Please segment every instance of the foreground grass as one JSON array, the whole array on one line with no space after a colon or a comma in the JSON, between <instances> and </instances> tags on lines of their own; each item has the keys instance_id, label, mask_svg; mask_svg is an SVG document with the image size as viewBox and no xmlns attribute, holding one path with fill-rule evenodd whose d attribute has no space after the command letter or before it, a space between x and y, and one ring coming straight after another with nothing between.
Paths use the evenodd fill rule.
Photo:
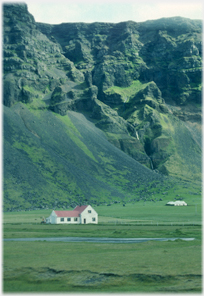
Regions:
<instances>
[{"instance_id":1,"label":"foreground grass","mask_svg":"<svg viewBox=\"0 0 204 296\"><path fill-rule=\"evenodd\" d=\"M199 240L188 242L178 240L174 242L159 242L151 241L143 243L133 244L113 244L79 243L45 242L4 242L4 291L11 292L35 292L76 291L80 292L87 291L97 292L126 291L144 292L169 291L173 292L190 291L201 291L201 248Z\"/></svg>"},{"instance_id":2,"label":"foreground grass","mask_svg":"<svg viewBox=\"0 0 204 296\"><path fill-rule=\"evenodd\" d=\"M8 224L4 226L4 238L30 238L35 237L39 238L48 237L98 237L121 238L142 238L146 237L151 238L165 238L192 237L197 239L201 239L201 226L153 226L123 225L120 224L116 225L42 225L34 225L30 224L22 225Z\"/></svg>"},{"instance_id":3,"label":"foreground grass","mask_svg":"<svg viewBox=\"0 0 204 296\"><path fill-rule=\"evenodd\" d=\"M60 237L64 236L93 237L122 237L127 238L158 237L194 237L194 241L184 241L180 240L163 242L151 241L142 243L126 244L74 243L37 241L33 242L4 242L3 248L4 278L4 292L141 292L178 292L182 293L191 292L201 292L201 209L200 202L196 206L180 207L166 207L160 203L145 202L146 204L140 202L134 205L126 204L125 208L121 205L101 206L96 208L100 217L98 225L45 225L40 223L43 216L48 217L52 210L11 213L4 213L4 238L43 237Z\"/></svg>"}]
</instances>

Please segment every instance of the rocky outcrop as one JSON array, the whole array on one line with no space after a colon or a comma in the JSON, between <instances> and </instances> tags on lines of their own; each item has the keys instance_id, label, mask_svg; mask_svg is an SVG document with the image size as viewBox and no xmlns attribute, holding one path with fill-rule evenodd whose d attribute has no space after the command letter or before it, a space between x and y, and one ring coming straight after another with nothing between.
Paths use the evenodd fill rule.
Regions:
<instances>
[{"instance_id":1,"label":"rocky outcrop","mask_svg":"<svg viewBox=\"0 0 204 296\"><path fill-rule=\"evenodd\" d=\"M36 24L32 15L28 13L26 4L19 4L7 5L3 5L4 19L4 81L4 102L6 106L11 106L15 101L30 102L31 97L36 98L43 98L44 94L51 92L56 86L67 83L71 80L81 84L84 80L84 74L75 68L74 64L62 55L60 45L50 40L36 28Z\"/></svg>"},{"instance_id":2,"label":"rocky outcrop","mask_svg":"<svg viewBox=\"0 0 204 296\"><path fill-rule=\"evenodd\" d=\"M18 101L27 104L31 109L50 110L63 116L69 111L82 113L99 128L104 132L110 142L136 160L152 169L156 169L163 173L173 175L183 162L183 167L191 167L192 162L198 162L188 157L183 157L183 143L177 133L193 140L188 149L193 149L199 159L200 151L197 145L200 140L201 114L201 98L202 46L201 42L202 22L178 17L137 23L129 21L116 24L106 23L95 23L91 24L77 23L54 25L36 23L33 17L28 11L26 4L3 4L4 20L4 81L3 86L4 96L3 100L6 107L13 107ZM176 156L179 160L178 165L174 165ZM179 176L183 175L179 168Z\"/></svg>"}]
</instances>

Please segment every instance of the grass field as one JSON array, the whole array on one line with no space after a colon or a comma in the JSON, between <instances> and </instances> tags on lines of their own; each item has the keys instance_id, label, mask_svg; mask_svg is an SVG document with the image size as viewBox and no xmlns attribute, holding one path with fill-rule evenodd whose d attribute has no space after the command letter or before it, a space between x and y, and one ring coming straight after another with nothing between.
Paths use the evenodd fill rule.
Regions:
<instances>
[{"instance_id":1,"label":"grass field","mask_svg":"<svg viewBox=\"0 0 204 296\"><path fill-rule=\"evenodd\" d=\"M99 218L99 223L117 223L117 222L121 223L154 224L161 223L172 224L184 224L182 223L191 224L200 224L202 219L201 215L202 211L201 199L200 195L192 199L190 196L184 199L188 205L187 207L173 207L165 206L166 203L172 199L173 200L171 195L167 197L162 201L153 202L151 201L142 201L134 203L127 203L123 208L123 204L113 204L110 206L97 206L93 208L98 212ZM5 224L10 223L34 223L38 224L42 221L42 217L47 217L51 214L52 210L50 209L48 210L42 210L19 212L8 212L4 213L3 221ZM71 208L68 210L72 210Z\"/></svg>"},{"instance_id":2,"label":"grass field","mask_svg":"<svg viewBox=\"0 0 204 296\"><path fill-rule=\"evenodd\" d=\"M148 242L139 244L112 244L78 243L16 242L7 242L4 246L4 291L14 292L19 291L29 292L74 291L82 292L85 291L102 291L110 292L133 291L137 292L152 291L166 291L171 292L200 291L201 287L201 249L199 241L191 242L176 241L174 242Z\"/></svg>"},{"instance_id":3,"label":"grass field","mask_svg":"<svg viewBox=\"0 0 204 296\"><path fill-rule=\"evenodd\" d=\"M151 241L141 243L127 244L74 243L37 241L33 242L4 242L3 248L4 280L4 292L96 292L133 292L137 293L144 292L200 293L202 288L201 269L201 205L184 207L166 207L159 203L146 202L145 206L139 202L133 205L127 203L125 207L118 204L96 207L99 217L99 225L40 225L41 217L48 217L52 210L10 213L4 213L4 238L31 237L52 237L69 236L98 237L178 237L195 237L194 241L184 241L180 240L163 242Z\"/></svg>"}]
</instances>

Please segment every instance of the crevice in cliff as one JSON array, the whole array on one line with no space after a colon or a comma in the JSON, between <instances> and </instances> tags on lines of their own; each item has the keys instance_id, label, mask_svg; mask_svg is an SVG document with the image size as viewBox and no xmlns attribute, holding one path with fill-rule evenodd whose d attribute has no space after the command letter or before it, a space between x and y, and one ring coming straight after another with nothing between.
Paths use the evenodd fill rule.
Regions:
<instances>
[{"instance_id":1,"label":"crevice in cliff","mask_svg":"<svg viewBox=\"0 0 204 296\"><path fill-rule=\"evenodd\" d=\"M145 143L144 144L144 150L145 150L147 157L148 155L150 165L150 169L152 170L156 169L154 167L154 165L151 158L152 151L151 150L151 144L150 139L146 139Z\"/></svg>"}]
</instances>

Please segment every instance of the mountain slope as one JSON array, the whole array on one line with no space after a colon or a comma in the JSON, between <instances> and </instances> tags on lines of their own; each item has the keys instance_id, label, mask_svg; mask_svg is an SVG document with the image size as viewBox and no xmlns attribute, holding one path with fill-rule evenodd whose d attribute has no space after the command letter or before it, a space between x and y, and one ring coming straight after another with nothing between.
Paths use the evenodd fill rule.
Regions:
<instances>
[{"instance_id":1,"label":"mountain slope","mask_svg":"<svg viewBox=\"0 0 204 296\"><path fill-rule=\"evenodd\" d=\"M4 185L5 199L4 206L5 210L42 207L67 206L80 202L101 203L106 201L131 200L144 197L144 185L147 191L154 183L156 187L163 186L167 176L188 181L200 181L201 173L201 100L202 46L201 42L202 22L178 17L138 23L129 21L117 24L105 23L75 23L56 25L36 23L25 4L4 4L4 74L3 78L4 126Z\"/></svg>"},{"instance_id":2,"label":"mountain slope","mask_svg":"<svg viewBox=\"0 0 204 296\"><path fill-rule=\"evenodd\" d=\"M95 23L91 24L64 24L53 26L42 24L37 24L37 28L49 38L61 45L63 54L74 63L77 69L84 73L88 89L85 93L90 95L87 100L83 99L83 107L74 102L66 105L65 109L74 108L80 112L89 111L90 119L94 118L97 126L106 132L110 142L143 164L150 168L156 169L165 174L178 176L185 179L198 178L201 171L200 161L201 145L194 141L194 133L199 134L201 129L201 73L202 69L201 22L182 18L176 17L168 19L163 19L141 23L127 22L116 24ZM179 147L183 144L179 140L179 136L176 141L174 127L181 119L180 133L192 138L191 145L186 147L188 155L195 150L195 158L185 156ZM90 96L93 101L96 97L100 100L99 107L96 101L90 103ZM56 103L54 111L61 112ZM101 101L112 108L110 109L104 106ZM193 127L189 131L188 126Z\"/></svg>"},{"instance_id":3,"label":"mountain slope","mask_svg":"<svg viewBox=\"0 0 204 296\"><path fill-rule=\"evenodd\" d=\"M99 204L103 202L118 201L138 198L145 186L147 191L153 182L161 186L165 180L161 175L152 172L109 143L104 134L91 123L82 115L73 111L69 111L66 117L59 116L49 111L37 111L29 110L28 107L21 103L17 103L13 108L4 107L4 131L5 136L4 143L4 160L5 200L4 205L5 209L42 208L60 206L68 207L77 203L91 203Z\"/></svg>"}]
</instances>

